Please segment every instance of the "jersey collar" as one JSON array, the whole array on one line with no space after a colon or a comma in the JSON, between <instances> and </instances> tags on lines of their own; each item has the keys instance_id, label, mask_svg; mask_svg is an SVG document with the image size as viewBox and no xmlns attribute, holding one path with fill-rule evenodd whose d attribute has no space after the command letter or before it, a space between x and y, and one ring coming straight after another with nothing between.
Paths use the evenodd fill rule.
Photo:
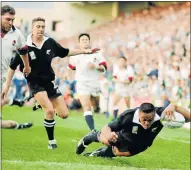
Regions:
<instances>
[{"instance_id":1,"label":"jersey collar","mask_svg":"<svg viewBox=\"0 0 191 170\"><path fill-rule=\"evenodd\" d=\"M15 31L16 31L16 30L15 26L12 26L11 30L7 33L11 33Z\"/></svg>"},{"instance_id":2,"label":"jersey collar","mask_svg":"<svg viewBox=\"0 0 191 170\"><path fill-rule=\"evenodd\" d=\"M139 120L139 109L137 109L134 114L133 121L134 123L142 125L141 124ZM156 112L155 115L153 123L156 121L160 120L160 117Z\"/></svg>"},{"instance_id":3,"label":"jersey collar","mask_svg":"<svg viewBox=\"0 0 191 170\"><path fill-rule=\"evenodd\" d=\"M13 25L12 27L12 31L15 31L16 29Z\"/></svg>"},{"instance_id":4,"label":"jersey collar","mask_svg":"<svg viewBox=\"0 0 191 170\"><path fill-rule=\"evenodd\" d=\"M1 38L4 38L4 36L15 31L16 29L13 25L11 29L11 30L5 34L1 31Z\"/></svg>"},{"instance_id":5,"label":"jersey collar","mask_svg":"<svg viewBox=\"0 0 191 170\"><path fill-rule=\"evenodd\" d=\"M38 49L41 49L46 40L50 39L48 38L50 37L45 37L44 35L43 40L43 41L40 47L38 47L34 45L33 46L32 38L32 34L29 34L27 38L27 45L31 47L34 47Z\"/></svg>"}]
</instances>

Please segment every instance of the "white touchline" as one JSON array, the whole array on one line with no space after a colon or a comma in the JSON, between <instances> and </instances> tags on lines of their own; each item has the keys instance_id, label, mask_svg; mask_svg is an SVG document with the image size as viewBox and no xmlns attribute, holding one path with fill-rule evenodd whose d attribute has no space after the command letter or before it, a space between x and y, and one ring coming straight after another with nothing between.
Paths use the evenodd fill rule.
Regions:
<instances>
[{"instance_id":1,"label":"white touchline","mask_svg":"<svg viewBox=\"0 0 191 170\"><path fill-rule=\"evenodd\" d=\"M62 168L64 164L65 166L70 165L74 165L78 166L82 165L88 167L94 167L96 166L98 168L106 168L106 167L114 169L112 168L114 168L122 170L122 169L126 170L127 168L128 167L120 166L112 166L92 164L75 163L58 162L53 162L41 161L43 160L39 161L33 161L17 160L4 160L0 161L1 162L2 162L14 164L22 164L26 165L26 164L35 165L39 165L52 166L50 165L62 166ZM129 166L128 168L129 170L132 169L139 169L136 167ZM156 170L158 169L163 170L171 170L171 169L165 168L156 168ZM142 170L147 170L147 168L138 168ZM180 170L178 169L173 169L174 170Z\"/></svg>"},{"instance_id":2,"label":"white touchline","mask_svg":"<svg viewBox=\"0 0 191 170\"><path fill-rule=\"evenodd\" d=\"M121 169L126 168L128 167L120 166L112 166L104 165L90 164L78 163L74 163L58 162L49 162L41 160L39 161L33 161L17 160L2 160L2 162L13 164L23 164L27 165L25 164L32 165L42 165L49 166L53 165L57 166L61 166L74 165L79 167L81 164L81 166L92 167L96 167L94 166L102 168L106 167L111 168L111 167L114 168ZM131 166L128 168L137 168L135 167L131 167ZM144 170L146 170L146 168L141 168Z\"/></svg>"},{"instance_id":3,"label":"white touchline","mask_svg":"<svg viewBox=\"0 0 191 170\"><path fill-rule=\"evenodd\" d=\"M175 141L179 142L186 143L190 144L190 141L181 140L170 138L168 138L160 136L158 137L161 138L165 140Z\"/></svg>"}]
</instances>

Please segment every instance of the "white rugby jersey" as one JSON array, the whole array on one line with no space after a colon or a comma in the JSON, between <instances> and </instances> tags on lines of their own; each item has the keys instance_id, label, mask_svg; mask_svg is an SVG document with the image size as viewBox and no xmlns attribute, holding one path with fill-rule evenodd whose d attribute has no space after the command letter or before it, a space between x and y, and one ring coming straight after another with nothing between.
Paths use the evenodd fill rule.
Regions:
<instances>
[{"instance_id":1,"label":"white rugby jersey","mask_svg":"<svg viewBox=\"0 0 191 170\"><path fill-rule=\"evenodd\" d=\"M116 67L113 74L113 77L119 80L124 81L128 80L132 81L134 76L133 72L131 71L129 70L131 69L126 69L122 70L117 67ZM128 87L130 85L126 83L115 83L115 88L118 89L124 89Z\"/></svg>"},{"instance_id":2,"label":"white rugby jersey","mask_svg":"<svg viewBox=\"0 0 191 170\"><path fill-rule=\"evenodd\" d=\"M107 70L107 67L105 59L99 51L98 53L90 54L82 54L74 56L71 56L69 62L69 68L73 70L76 70L75 80L79 82L89 81L97 83L99 83L99 79L100 75L101 72L95 69L92 70L88 68L88 62L93 63L96 65L94 66L103 65Z\"/></svg>"},{"instance_id":3,"label":"white rugby jersey","mask_svg":"<svg viewBox=\"0 0 191 170\"><path fill-rule=\"evenodd\" d=\"M9 67L10 62L12 57L15 57L17 53L21 55L25 55L27 52L27 48L25 39L20 30L16 28L13 26L10 31L6 34L1 33L2 48L2 78L4 78L6 77L6 73Z\"/></svg>"}]
</instances>

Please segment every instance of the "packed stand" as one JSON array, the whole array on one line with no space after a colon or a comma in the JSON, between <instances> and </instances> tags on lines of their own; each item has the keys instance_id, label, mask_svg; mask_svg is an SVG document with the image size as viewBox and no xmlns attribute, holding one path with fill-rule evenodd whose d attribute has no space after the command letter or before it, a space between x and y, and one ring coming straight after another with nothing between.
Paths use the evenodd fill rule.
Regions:
<instances>
[{"instance_id":1,"label":"packed stand","mask_svg":"<svg viewBox=\"0 0 191 170\"><path fill-rule=\"evenodd\" d=\"M88 31L92 37L91 42L93 47L99 47L107 61L108 71L105 76L100 78L102 85L103 92L102 94L106 99L109 91L110 93L113 87L111 82L113 71L116 66L116 62L119 57L123 56L127 58L127 65L133 69L134 73L134 78L132 82L131 96L136 100L140 98L151 98L152 101L161 105L168 105L170 102L175 101L187 108L190 107L190 37L190 2L185 2L179 4L162 7L154 7L140 11L134 12L127 16L120 17L113 21ZM68 58L64 59L57 58L51 63L57 76L57 84L63 94L69 108L74 109L80 108L80 104L76 93L74 75L69 79L64 76L67 69L68 62ZM75 36L68 39L60 41L63 46L68 47L77 47L77 38Z\"/></svg>"}]
</instances>

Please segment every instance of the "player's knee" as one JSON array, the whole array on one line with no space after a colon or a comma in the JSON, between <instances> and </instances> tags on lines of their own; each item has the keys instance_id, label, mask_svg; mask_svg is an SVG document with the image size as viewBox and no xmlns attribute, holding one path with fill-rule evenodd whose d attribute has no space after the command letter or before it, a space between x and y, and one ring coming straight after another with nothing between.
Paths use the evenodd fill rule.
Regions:
<instances>
[{"instance_id":1,"label":"player's knee","mask_svg":"<svg viewBox=\"0 0 191 170\"><path fill-rule=\"evenodd\" d=\"M57 114L60 118L65 119L68 117L69 113L68 109L63 109L65 110L58 111Z\"/></svg>"},{"instance_id":2,"label":"player's knee","mask_svg":"<svg viewBox=\"0 0 191 170\"><path fill-rule=\"evenodd\" d=\"M10 128L15 128L17 125L17 123L13 121L9 121L11 122L9 124Z\"/></svg>"},{"instance_id":3,"label":"player's knee","mask_svg":"<svg viewBox=\"0 0 191 170\"><path fill-rule=\"evenodd\" d=\"M2 121L1 127L4 128L15 128L17 125L18 124L14 121L8 120L4 120L6 121Z\"/></svg>"},{"instance_id":4,"label":"player's knee","mask_svg":"<svg viewBox=\"0 0 191 170\"><path fill-rule=\"evenodd\" d=\"M54 116L54 110L50 108L48 109L47 109L46 113L46 117L49 118L53 118Z\"/></svg>"},{"instance_id":5,"label":"player's knee","mask_svg":"<svg viewBox=\"0 0 191 170\"><path fill-rule=\"evenodd\" d=\"M68 117L68 113L62 113L60 116L60 118L65 119Z\"/></svg>"}]
</instances>

